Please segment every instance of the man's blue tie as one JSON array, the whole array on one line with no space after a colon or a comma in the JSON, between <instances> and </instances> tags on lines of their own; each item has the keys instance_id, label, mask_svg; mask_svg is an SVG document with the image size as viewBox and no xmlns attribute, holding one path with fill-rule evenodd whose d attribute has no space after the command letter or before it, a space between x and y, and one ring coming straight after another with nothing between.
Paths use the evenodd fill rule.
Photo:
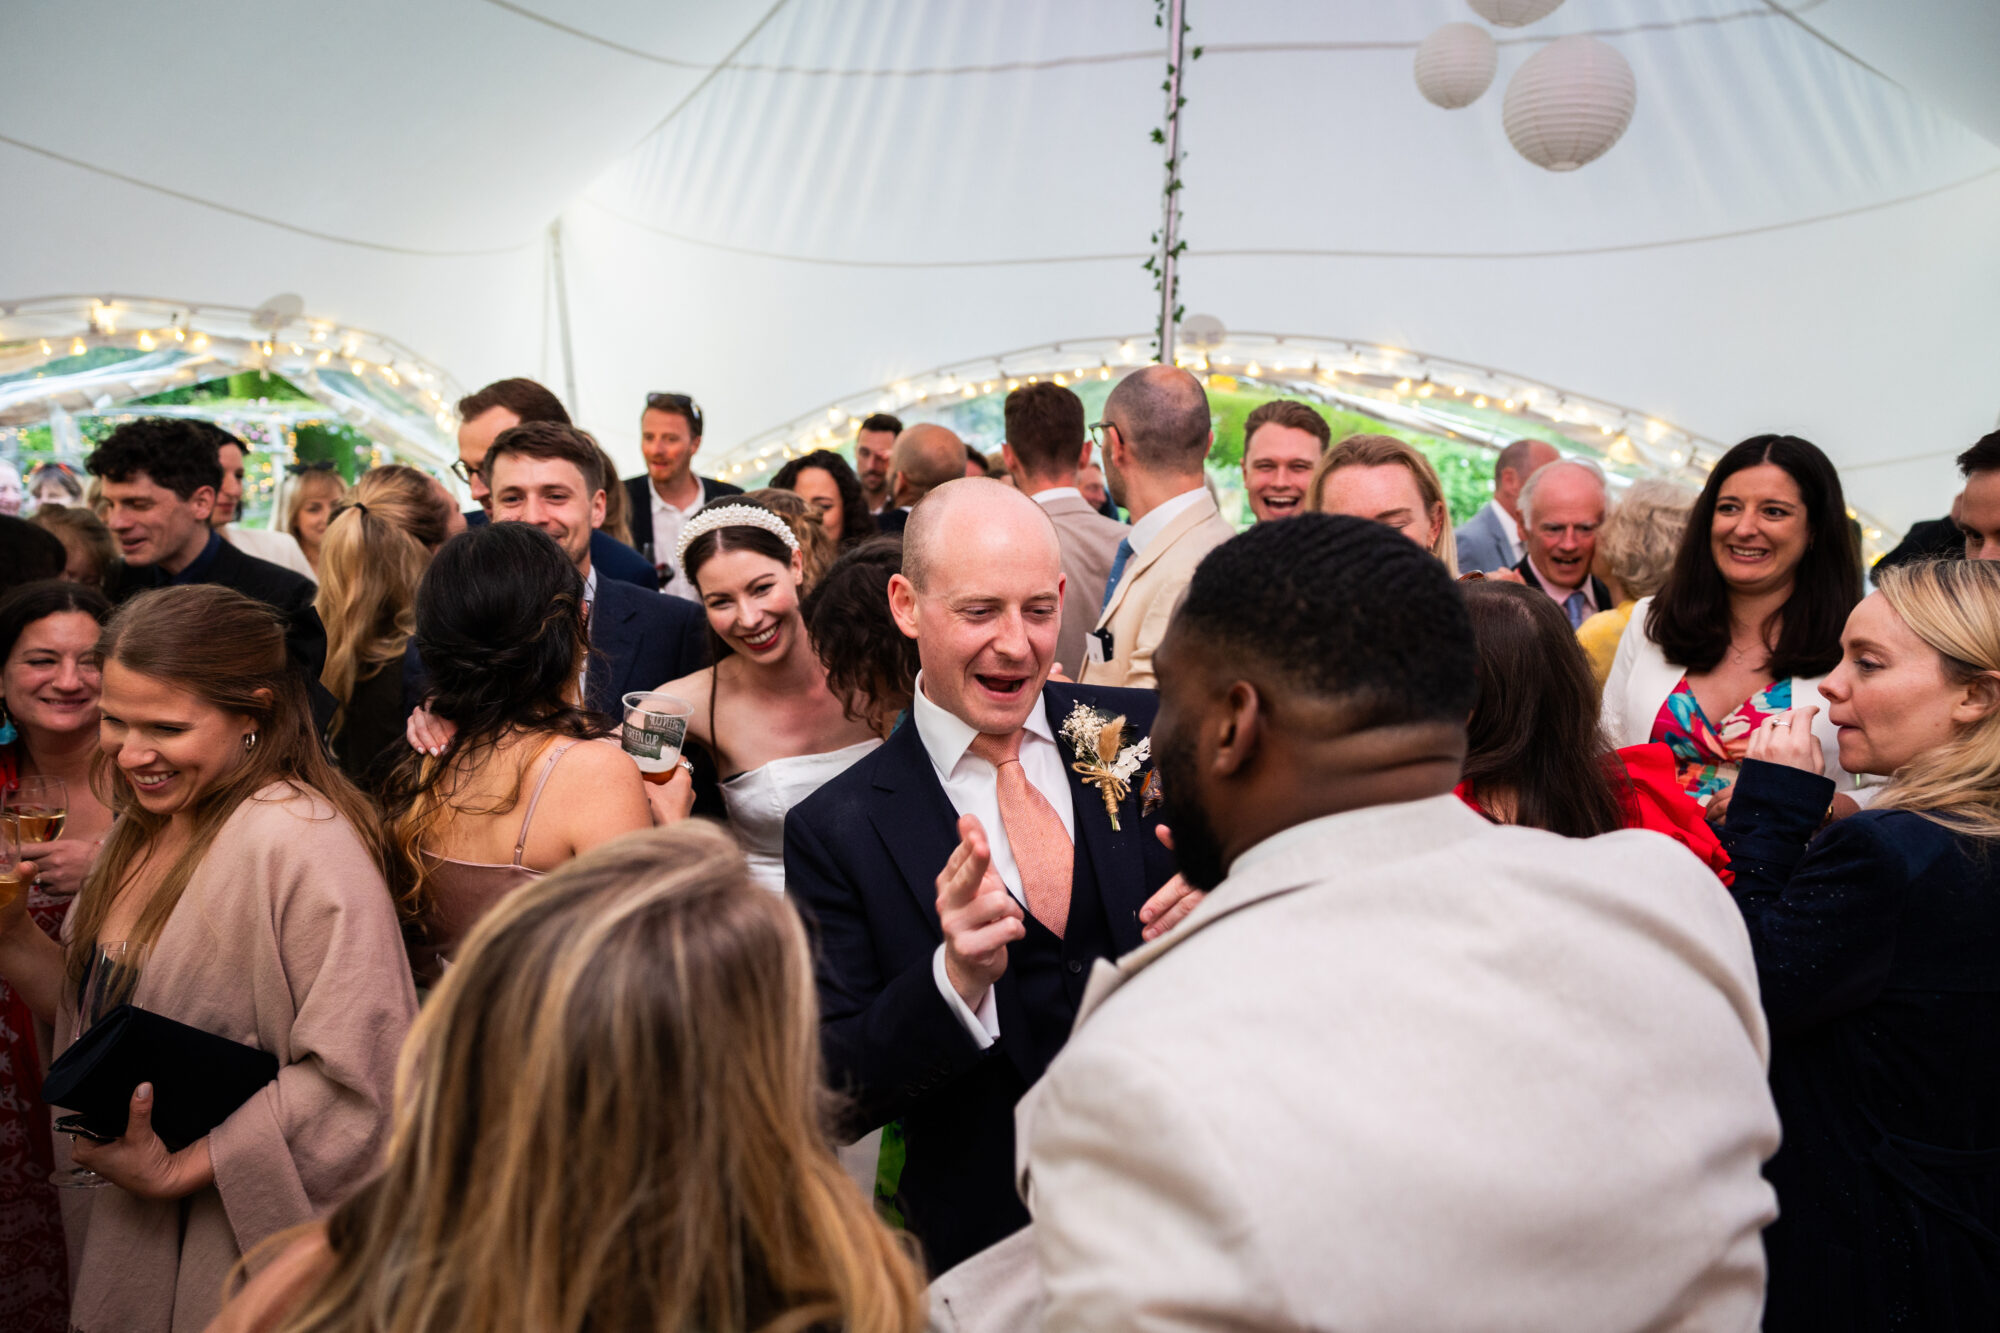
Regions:
<instances>
[{"instance_id":1,"label":"man's blue tie","mask_svg":"<svg viewBox=\"0 0 2000 1333\"><path fill-rule=\"evenodd\" d=\"M1578 628L1586 617L1587 609L1586 597L1583 591L1579 590L1571 593L1564 602L1566 613L1572 629Z\"/></svg>"},{"instance_id":2,"label":"man's blue tie","mask_svg":"<svg viewBox=\"0 0 2000 1333\"><path fill-rule=\"evenodd\" d=\"M1100 611L1100 615L1109 606L1133 552L1129 537L1120 541L1116 549L1113 563L1110 570Z\"/></svg>"}]
</instances>

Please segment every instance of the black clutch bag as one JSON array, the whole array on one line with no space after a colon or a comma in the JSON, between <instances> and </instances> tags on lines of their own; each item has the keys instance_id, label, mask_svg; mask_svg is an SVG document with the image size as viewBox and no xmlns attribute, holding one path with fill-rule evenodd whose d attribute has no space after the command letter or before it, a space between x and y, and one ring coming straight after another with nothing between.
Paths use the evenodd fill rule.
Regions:
<instances>
[{"instance_id":1,"label":"black clutch bag","mask_svg":"<svg viewBox=\"0 0 2000 1333\"><path fill-rule=\"evenodd\" d=\"M133 1093L140 1083L153 1084L152 1128L170 1151L177 1151L202 1138L278 1074L280 1064L274 1055L128 1004L121 1004L105 1015L52 1063L42 1089L45 1103L77 1113L69 1119L77 1132L107 1140L123 1136Z\"/></svg>"}]
</instances>

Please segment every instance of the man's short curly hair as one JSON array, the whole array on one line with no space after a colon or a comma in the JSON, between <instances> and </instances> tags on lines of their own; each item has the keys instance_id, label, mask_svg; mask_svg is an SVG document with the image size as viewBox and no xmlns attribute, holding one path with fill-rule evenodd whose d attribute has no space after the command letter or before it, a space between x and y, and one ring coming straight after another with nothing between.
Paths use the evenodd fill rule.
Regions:
<instances>
[{"instance_id":1,"label":"man's short curly hair","mask_svg":"<svg viewBox=\"0 0 2000 1333\"><path fill-rule=\"evenodd\" d=\"M223 481L218 445L235 439L211 424L197 420L149 417L119 425L85 460L86 471L102 480L124 483L141 474L187 501L202 487L219 490Z\"/></svg>"},{"instance_id":2,"label":"man's short curly hair","mask_svg":"<svg viewBox=\"0 0 2000 1333\"><path fill-rule=\"evenodd\" d=\"M1366 519L1309 513L1281 523L1260 524L1212 551L1199 565L1175 621L1175 631L1224 661L1256 661L1308 695L1352 709L1353 729L1442 721L1463 725L1476 700L1475 648L1471 622L1456 584L1440 563L1400 533Z\"/></svg>"}]
</instances>

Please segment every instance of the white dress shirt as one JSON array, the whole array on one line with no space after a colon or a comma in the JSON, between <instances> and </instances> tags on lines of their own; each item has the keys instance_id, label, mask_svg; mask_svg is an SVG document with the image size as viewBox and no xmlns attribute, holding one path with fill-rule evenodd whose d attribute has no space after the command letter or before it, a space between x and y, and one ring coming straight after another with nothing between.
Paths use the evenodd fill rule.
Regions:
<instances>
[{"instance_id":1,"label":"white dress shirt","mask_svg":"<svg viewBox=\"0 0 2000 1333\"><path fill-rule=\"evenodd\" d=\"M1030 498L1038 503L1045 504L1053 500L1066 497L1084 498L1079 488L1075 486L1066 486L1048 488L1034 493Z\"/></svg>"},{"instance_id":2,"label":"white dress shirt","mask_svg":"<svg viewBox=\"0 0 2000 1333\"><path fill-rule=\"evenodd\" d=\"M919 672L910 717L945 793L957 814L977 816L989 841L992 867L1012 896L1026 908L1025 893L998 806L996 767L969 752L978 731L929 699ZM1044 705L1039 698L1026 719L1019 759L1028 781L1054 808L1073 843L1075 835L1075 817L1068 774ZM945 947L940 945L934 957L934 977L940 990L982 1050L999 1036L997 1013L990 987L976 1014L950 984L945 967Z\"/></svg>"},{"instance_id":3,"label":"white dress shirt","mask_svg":"<svg viewBox=\"0 0 2000 1333\"><path fill-rule=\"evenodd\" d=\"M662 593L698 601L698 594L675 558L676 549L684 525L709 499L703 479L696 475L697 495L692 504L685 509L672 505L660 495L657 485L648 483L653 529L652 554Z\"/></svg>"},{"instance_id":4,"label":"white dress shirt","mask_svg":"<svg viewBox=\"0 0 2000 1333\"><path fill-rule=\"evenodd\" d=\"M1484 508L1491 512L1498 524L1508 553L1508 568L1517 565L1525 554L1517 522L1496 500L1490 499Z\"/></svg>"},{"instance_id":5,"label":"white dress shirt","mask_svg":"<svg viewBox=\"0 0 2000 1333\"><path fill-rule=\"evenodd\" d=\"M1133 560L1142 555L1146 550L1178 516L1209 496L1205 487L1198 486L1164 502L1134 524L1125 540L1130 544Z\"/></svg>"}]
</instances>

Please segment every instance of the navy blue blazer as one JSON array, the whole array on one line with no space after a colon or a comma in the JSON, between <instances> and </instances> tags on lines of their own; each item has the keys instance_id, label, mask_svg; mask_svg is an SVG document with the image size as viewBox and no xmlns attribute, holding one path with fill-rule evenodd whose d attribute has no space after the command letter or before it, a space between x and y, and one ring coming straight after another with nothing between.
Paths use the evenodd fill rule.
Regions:
<instances>
[{"instance_id":1,"label":"navy blue blazer","mask_svg":"<svg viewBox=\"0 0 2000 1333\"><path fill-rule=\"evenodd\" d=\"M642 473L635 477L624 479L622 483L627 493L627 525L632 535L633 543L643 559L648 554L661 563L671 563L673 551L658 552L650 550L653 544L653 520L651 482L648 474ZM743 494L743 488L715 478L701 477L706 503L728 496ZM658 587L656 581L647 586Z\"/></svg>"},{"instance_id":2,"label":"navy blue blazer","mask_svg":"<svg viewBox=\"0 0 2000 1333\"><path fill-rule=\"evenodd\" d=\"M1771 1085L1785 1140L1765 1170L1779 1197L1780 1218L1767 1229L1767 1330L2000 1329L2000 859L1990 841L1954 832L1913 811L1865 811L1818 829L1835 791L1831 779L1755 760L1744 763L1723 830L1772 1031Z\"/></svg>"},{"instance_id":3,"label":"navy blue blazer","mask_svg":"<svg viewBox=\"0 0 2000 1333\"><path fill-rule=\"evenodd\" d=\"M706 614L694 602L600 576L588 623L592 658L586 677L588 707L616 719L623 693L651 688L696 672L709 663ZM413 637L406 651L403 692L406 712L422 703L429 693L429 681Z\"/></svg>"},{"instance_id":4,"label":"navy blue blazer","mask_svg":"<svg viewBox=\"0 0 2000 1333\"><path fill-rule=\"evenodd\" d=\"M956 816L912 722L904 722L886 742L791 810L785 828L786 889L813 931L823 1050L830 1084L849 1099L846 1128L852 1135L901 1118L907 1154L900 1189L906 1218L924 1243L933 1271L940 1271L1026 1224L1027 1216L1013 1186L1013 1107L1043 1071L1027 1035L1028 1016L1011 967L994 987L1001 1038L982 1052L934 982L933 957L944 938L936 911L936 878L957 845ZM1113 832L1101 793L1070 771L1076 832L1074 881L1095 886L1118 954L1141 943L1138 910L1171 877L1175 866L1154 832L1158 817L1142 810L1143 773L1121 806L1120 831ZM1056 730L1078 700L1127 719L1132 738L1149 735L1158 700L1154 692L1051 683L1043 690L1043 707Z\"/></svg>"}]
</instances>

